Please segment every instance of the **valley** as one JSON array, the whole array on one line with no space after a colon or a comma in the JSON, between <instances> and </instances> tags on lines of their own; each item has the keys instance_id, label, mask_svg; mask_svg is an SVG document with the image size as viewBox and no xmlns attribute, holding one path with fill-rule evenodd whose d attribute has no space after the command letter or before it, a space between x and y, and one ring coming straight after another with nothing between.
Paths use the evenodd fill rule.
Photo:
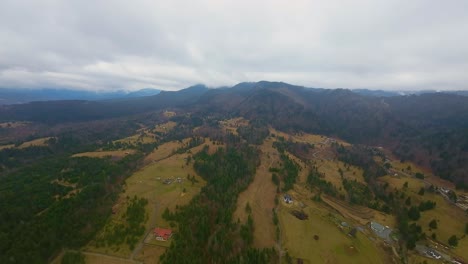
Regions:
<instances>
[{"instance_id":1,"label":"valley","mask_svg":"<svg viewBox=\"0 0 468 264\"><path fill-rule=\"evenodd\" d=\"M181 91L182 98L170 99L179 93L161 93L162 98L175 106L148 109L121 116L109 112L109 116L73 122L57 121L43 123L39 120L9 120L0 127L0 148L1 168L0 187L1 209L9 213L3 215L0 235L14 244L0 244L7 258L23 263L38 258L41 263L130 263L184 263L188 258L195 263L436 263L442 261L464 263L468 258L468 216L466 212L468 195L459 172L464 165L453 171L453 175L443 178L425 161L429 156L399 156L402 147L395 145L396 134L383 136L392 144L383 144L375 138L363 143L363 138L369 137L351 124L332 116L338 127L319 118L308 119L307 100L306 92L296 87L264 88L269 83L260 83L247 97L242 93L228 104L217 105L230 90L215 93L196 87L200 103L193 103L192 91ZM459 148L461 155L457 161L446 157L444 171L463 159L465 153ZM30 239L29 232L36 232L44 235ZM193 105L179 106L184 99ZM214 100L207 104L203 95ZM438 160L431 163L435 166L443 163ZM342 126L350 129L340 133ZM351 138L345 134L353 130Z\"/></svg>"},{"instance_id":2,"label":"valley","mask_svg":"<svg viewBox=\"0 0 468 264\"><path fill-rule=\"evenodd\" d=\"M349 147L353 145L344 141L307 133L291 134L269 128L269 134L259 146L260 160L253 179L245 191L240 192L232 220L244 224L249 216L253 221L253 246L257 248L274 248L279 254L279 263L300 260L305 263L398 263L405 253L408 263L418 263L424 261L431 263L436 260L425 256L425 250L401 252L396 215L357 204L352 204L343 184L343 179L367 186L363 168L339 160L334 149L337 145ZM162 217L166 209L174 211L176 207L186 205L206 183L193 169L189 156L196 154L206 147L214 155L216 149L225 146L216 144L209 138L204 138L198 146L189 148L190 138L163 143L144 157L144 166L126 180L121 195L112 208L112 215L103 228L90 243L81 249L88 263L157 263L172 241L157 241L153 232L156 227L171 228L176 233L178 228ZM462 233L468 220L467 214L436 191L425 191L424 195L418 194L421 190L446 188L455 189L452 184L428 173L411 162L401 162L380 155L386 151L380 148L373 159L383 164L388 163L388 175L378 177L378 185L401 194L404 199L410 198L413 205L428 200L435 201L437 207L421 214L421 218L415 222L428 237L421 247L429 247L452 258L467 259L465 239L460 239L457 247L450 249L446 246L449 236ZM129 197L145 198L149 203L145 206L144 233L138 236L138 241L130 246L126 244L114 245L105 243L106 235L120 223L125 222L124 216L129 204ZM295 184L292 189L285 192L281 192L282 181L277 187L272 177L272 168L282 167L281 153L275 145L286 138L287 144L302 143L310 149L293 154L286 151L287 155L299 168ZM325 194L321 188L308 185L308 173L314 166L324 182L329 182L336 190L336 194ZM239 127L249 126L249 121L242 119L220 120L221 129L228 133L236 134ZM371 230L371 221L394 230L390 238L384 239ZM121 153L127 150L118 150L75 154L74 156L85 156L97 158L116 157L108 153ZM143 142L134 137L113 141L136 145ZM307 220L301 220L292 215L292 211L299 211L307 215ZM437 218L438 228L431 231L428 223ZM292 202L285 202L284 196L290 195ZM416 174L424 174L424 179L416 178ZM170 126L175 129L178 124L173 122ZM458 191L461 197L467 193ZM169 127L165 124L156 127ZM435 233L436 239L430 238Z\"/></svg>"}]
</instances>

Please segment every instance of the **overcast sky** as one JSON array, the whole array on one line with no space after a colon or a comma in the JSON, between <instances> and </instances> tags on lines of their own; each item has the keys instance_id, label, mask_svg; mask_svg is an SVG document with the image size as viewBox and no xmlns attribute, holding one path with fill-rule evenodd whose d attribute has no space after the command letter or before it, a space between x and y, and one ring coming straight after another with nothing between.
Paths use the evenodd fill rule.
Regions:
<instances>
[{"instance_id":1,"label":"overcast sky","mask_svg":"<svg viewBox=\"0 0 468 264\"><path fill-rule=\"evenodd\" d=\"M230 85L245 81L282 81L309 87L390 89L397 90L431 89L444 90L468 90L468 0L404 0L302 1L298 0L230 1L213 0L209 1L127 0L120 1L48 0L0 0L0 87L16 88L61 87L94 90L133 90L147 87L176 90L198 83L203 83L212 87Z\"/></svg>"}]
</instances>

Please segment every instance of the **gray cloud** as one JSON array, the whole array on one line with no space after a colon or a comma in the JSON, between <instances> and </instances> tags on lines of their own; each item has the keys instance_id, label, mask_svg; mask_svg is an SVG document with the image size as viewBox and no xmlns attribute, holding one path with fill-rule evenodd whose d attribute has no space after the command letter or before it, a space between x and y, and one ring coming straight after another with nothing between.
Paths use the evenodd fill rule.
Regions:
<instances>
[{"instance_id":1,"label":"gray cloud","mask_svg":"<svg viewBox=\"0 0 468 264\"><path fill-rule=\"evenodd\" d=\"M351 1L310 0L278 1L219 1L215 0L185 1L110 1L46 0L42 1L2 0L0 4L0 87L62 87L95 90L126 89L130 90L151 87L173 90L197 83L204 83L210 86L232 85L238 82L263 80L284 81L311 87L397 89L468 89L468 17L465 13L468 8L468 2L464 0L438 1L433 0L393 1L373 0Z\"/></svg>"}]
</instances>

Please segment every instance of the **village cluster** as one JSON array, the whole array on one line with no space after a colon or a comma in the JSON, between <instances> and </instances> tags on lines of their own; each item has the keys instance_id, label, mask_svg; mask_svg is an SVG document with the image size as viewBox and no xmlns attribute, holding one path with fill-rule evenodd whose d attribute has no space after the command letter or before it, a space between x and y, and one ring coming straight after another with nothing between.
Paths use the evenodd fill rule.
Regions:
<instances>
[{"instance_id":1,"label":"village cluster","mask_svg":"<svg viewBox=\"0 0 468 264\"><path fill-rule=\"evenodd\" d=\"M343 232L347 233L348 236L352 237L356 237L358 231L368 236L370 234L365 230L370 230L375 236L383 241L388 245L392 245L398 241L397 236L392 228L388 226L383 225L375 221L371 221L365 226L352 226L347 222L343 221L337 224L338 228ZM448 255L445 255L437 250L437 245L432 247L422 245L418 245L416 249L421 255L437 260L441 260L443 259L451 262L452 263L459 264L464 263L459 260ZM294 200L291 194L285 193L282 198L283 202L291 208L290 213L300 220L308 220L308 215L302 210L292 209L296 202L301 208L304 204ZM445 193L446 194L451 190L440 188L438 190L441 194ZM446 246L440 245L446 249L448 249ZM372 240L375 238L371 238Z\"/></svg>"}]
</instances>

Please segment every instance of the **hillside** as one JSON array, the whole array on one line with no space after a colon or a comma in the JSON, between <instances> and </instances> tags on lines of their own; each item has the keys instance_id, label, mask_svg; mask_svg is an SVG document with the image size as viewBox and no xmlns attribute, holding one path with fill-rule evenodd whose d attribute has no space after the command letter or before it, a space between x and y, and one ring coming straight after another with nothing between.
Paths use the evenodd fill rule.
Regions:
<instances>
[{"instance_id":1,"label":"hillside","mask_svg":"<svg viewBox=\"0 0 468 264\"><path fill-rule=\"evenodd\" d=\"M468 170L468 137L468 97L438 93L406 96L378 97L363 96L350 90L331 90L306 88L288 84L262 81L257 83L241 83L231 88L209 89L200 85L187 88L177 92L162 92L158 95L131 99L100 102L76 101L38 102L21 105L3 106L0 110L0 118L3 122L14 121L28 121L52 124L68 122L99 120L138 114L169 108L190 112L194 115L240 116L267 123L280 130L296 132L301 131L339 137L354 143L389 147L401 160L411 160L458 184L462 187L468 183L464 176Z\"/></svg>"},{"instance_id":2,"label":"hillside","mask_svg":"<svg viewBox=\"0 0 468 264\"><path fill-rule=\"evenodd\" d=\"M198 85L176 92L163 92L154 96L106 101L63 101L4 106L0 109L0 173L0 210L5 213L0 215L0 262L41 263L77 258L92 263L132 263L137 262L185 263L189 259L196 263L274 263L296 261L307 263L414 263L435 261L439 255L447 261L468 259L466 237L468 194L465 190L467 166L468 98L455 95L441 94L383 97L364 96L348 90L323 90L262 81L257 83L242 83L230 88L211 89ZM170 229L174 234L165 242L154 233L155 228Z\"/></svg>"}]
</instances>

